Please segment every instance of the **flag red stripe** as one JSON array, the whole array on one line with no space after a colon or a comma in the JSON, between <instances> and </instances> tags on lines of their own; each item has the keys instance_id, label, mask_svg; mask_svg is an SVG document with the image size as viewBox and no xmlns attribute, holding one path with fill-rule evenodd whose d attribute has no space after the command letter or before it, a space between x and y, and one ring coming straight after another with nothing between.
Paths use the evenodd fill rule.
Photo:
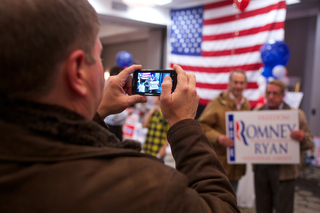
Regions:
<instances>
[{"instance_id":1,"label":"flag red stripe","mask_svg":"<svg viewBox=\"0 0 320 213\"><path fill-rule=\"evenodd\" d=\"M202 51L202 56L221 56L236 55L241 54L250 53L258 51L260 51L262 44L258 45L257 45L249 47L239 48L230 50L214 51Z\"/></svg>"},{"instance_id":2,"label":"flag red stripe","mask_svg":"<svg viewBox=\"0 0 320 213\"><path fill-rule=\"evenodd\" d=\"M204 35L202 38L203 41L207 41L220 40L227 39L231 38L238 37L246 36L256 34L262 32L274 30L283 29L284 27L284 22L274 22L276 23L271 23L264 26L253 28L236 32L227 33L215 35ZM237 32L237 36L236 34Z\"/></svg>"},{"instance_id":3,"label":"flag red stripe","mask_svg":"<svg viewBox=\"0 0 320 213\"><path fill-rule=\"evenodd\" d=\"M201 99L200 97L199 104L202 105L206 105L212 100L205 99Z\"/></svg>"},{"instance_id":4,"label":"flag red stripe","mask_svg":"<svg viewBox=\"0 0 320 213\"><path fill-rule=\"evenodd\" d=\"M248 64L236 66L220 67L200 67L190 66L178 64L179 65L185 70L190 71L200 72L213 73L227 73L232 71L238 68L243 70L245 71L250 70L250 71L254 70L258 70L264 65L261 63L256 63L254 64ZM173 67L173 63L171 63L170 66Z\"/></svg>"},{"instance_id":5,"label":"flag red stripe","mask_svg":"<svg viewBox=\"0 0 320 213\"><path fill-rule=\"evenodd\" d=\"M226 90L228 87L228 83L216 84L200 83L197 82L196 85L197 88L210 89L222 90ZM247 85L246 89L258 89L259 87L257 83L255 82L248 82Z\"/></svg>"},{"instance_id":6,"label":"flag red stripe","mask_svg":"<svg viewBox=\"0 0 320 213\"><path fill-rule=\"evenodd\" d=\"M235 20L247 18L266 13L268 13L273 10L281 9L285 9L286 7L286 3L287 2L283 1L263 8L261 8L254 10L241 13L234 15L227 16L219 18L211 19L204 20L203 25L222 24L220 23L230 22Z\"/></svg>"},{"instance_id":7,"label":"flag red stripe","mask_svg":"<svg viewBox=\"0 0 320 213\"><path fill-rule=\"evenodd\" d=\"M259 102L258 100L249 100L249 103L251 107L251 109L254 109Z\"/></svg>"},{"instance_id":8,"label":"flag red stripe","mask_svg":"<svg viewBox=\"0 0 320 213\"><path fill-rule=\"evenodd\" d=\"M204 8L205 10L210 9L212 9L220 7L227 6L231 4L233 4L233 0L228 0L224 1L215 3L208 4L204 6Z\"/></svg>"},{"instance_id":9,"label":"flag red stripe","mask_svg":"<svg viewBox=\"0 0 320 213\"><path fill-rule=\"evenodd\" d=\"M248 100L251 107L252 110L259 102L260 101L254 100ZM212 100L204 99L200 99L199 102L200 105L206 105Z\"/></svg>"}]
</instances>

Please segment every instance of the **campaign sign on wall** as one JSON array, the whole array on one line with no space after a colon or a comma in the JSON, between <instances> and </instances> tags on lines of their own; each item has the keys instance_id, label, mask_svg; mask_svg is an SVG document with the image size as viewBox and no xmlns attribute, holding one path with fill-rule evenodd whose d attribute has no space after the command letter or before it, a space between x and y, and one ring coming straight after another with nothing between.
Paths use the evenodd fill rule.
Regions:
<instances>
[{"instance_id":1,"label":"campaign sign on wall","mask_svg":"<svg viewBox=\"0 0 320 213\"><path fill-rule=\"evenodd\" d=\"M233 112L226 112L226 124L227 136L234 141L234 146L227 149L228 163L233 164L251 162L249 163L268 164L296 164L300 163L300 143L290 138L290 134L292 130L299 130L298 114L298 110L266 110L267 111Z\"/></svg>"}]
</instances>

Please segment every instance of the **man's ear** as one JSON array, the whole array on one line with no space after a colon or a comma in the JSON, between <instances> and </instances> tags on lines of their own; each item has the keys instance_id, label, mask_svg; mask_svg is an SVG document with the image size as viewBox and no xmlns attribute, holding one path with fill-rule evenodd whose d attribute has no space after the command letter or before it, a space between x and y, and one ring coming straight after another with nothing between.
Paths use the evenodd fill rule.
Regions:
<instances>
[{"instance_id":1,"label":"man's ear","mask_svg":"<svg viewBox=\"0 0 320 213\"><path fill-rule=\"evenodd\" d=\"M65 74L67 78L67 83L71 90L80 95L85 95L87 91L87 88L85 82L85 69L87 66L85 59L85 53L81 50L74 50L69 56L66 66L65 65L66 70Z\"/></svg>"}]
</instances>

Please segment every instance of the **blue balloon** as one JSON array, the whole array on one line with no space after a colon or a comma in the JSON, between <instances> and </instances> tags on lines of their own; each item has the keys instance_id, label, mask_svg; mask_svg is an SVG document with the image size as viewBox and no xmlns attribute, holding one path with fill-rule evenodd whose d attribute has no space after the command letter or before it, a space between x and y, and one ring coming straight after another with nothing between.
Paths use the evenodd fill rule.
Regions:
<instances>
[{"instance_id":1,"label":"blue balloon","mask_svg":"<svg viewBox=\"0 0 320 213\"><path fill-rule=\"evenodd\" d=\"M270 67L272 69L274 66L279 65L286 65L290 58L290 50L288 46L284 41L280 41L270 40L262 46L260 50L261 54L261 58L266 67Z\"/></svg>"},{"instance_id":2,"label":"blue balloon","mask_svg":"<svg viewBox=\"0 0 320 213\"><path fill-rule=\"evenodd\" d=\"M268 79L268 77L273 77L272 72L272 68L267 66L265 66L263 72L261 74Z\"/></svg>"},{"instance_id":3,"label":"blue balloon","mask_svg":"<svg viewBox=\"0 0 320 213\"><path fill-rule=\"evenodd\" d=\"M118 66L125 67L131 66L133 63L133 58L131 54L129 52L125 51L121 51L117 53L116 58L116 63Z\"/></svg>"}]
</instances>

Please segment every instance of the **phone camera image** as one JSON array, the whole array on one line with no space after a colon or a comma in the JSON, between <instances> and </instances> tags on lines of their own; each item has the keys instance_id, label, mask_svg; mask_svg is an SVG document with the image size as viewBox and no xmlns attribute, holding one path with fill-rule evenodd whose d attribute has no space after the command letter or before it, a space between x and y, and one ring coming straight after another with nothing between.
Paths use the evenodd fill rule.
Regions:
<instances>
[{"instance_id":1,"label":"phone camera image","mask_svg":"<svg viewBox=\"0 0 320 213\"><path fill-rule=\"evenodd\" d=\"M158 96L161 94L162 88L162 84L165 77L166 76L171 76L173 85L171 93L172 92L173 92L175 88L177 79L176 76L176 72L173 70L153 70L149 69L151 70L137 70L133 73L132 90L133 94L138 94L146 96Z\"/></svg>"}]
</instances>

